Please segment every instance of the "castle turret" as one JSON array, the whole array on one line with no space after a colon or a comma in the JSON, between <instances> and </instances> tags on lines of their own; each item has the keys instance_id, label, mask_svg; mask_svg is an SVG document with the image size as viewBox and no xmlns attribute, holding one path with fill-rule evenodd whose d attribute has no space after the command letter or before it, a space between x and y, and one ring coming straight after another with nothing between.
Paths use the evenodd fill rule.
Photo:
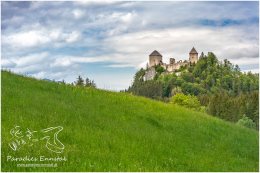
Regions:
<instances>
[{"instance_id":1,"label":"castle turret","mask_svg":"<svg viewBox=\"0 0 260 173\"><path fill-rule=\"evenodd\" d=\"M193 47L190 52L189 55L189 59L190 63L197 63L198 59L198 53L194 47Z\"/></svg>"},{"instance_id":2,"label":"castle turret","mask_svg":"<svg viewBox=\"0 0 260 173\"><path fill-rule=\"evenodd\" d=\"M170 62L169 62L171 65L175 63L175 59L174 58L170 58Z\"/></svg>"},{"instance_id":3,"label":"castle turret","mask_svg":"<svg viewBox=\"0 0 260 173\"><path fill-rule=\"evenodd\" d=\"M151 67L156 65L160 65L158 64L162 63L162 56L158 51L154 50L149 56L149 66Z\"/></svg>"}]
</instances>

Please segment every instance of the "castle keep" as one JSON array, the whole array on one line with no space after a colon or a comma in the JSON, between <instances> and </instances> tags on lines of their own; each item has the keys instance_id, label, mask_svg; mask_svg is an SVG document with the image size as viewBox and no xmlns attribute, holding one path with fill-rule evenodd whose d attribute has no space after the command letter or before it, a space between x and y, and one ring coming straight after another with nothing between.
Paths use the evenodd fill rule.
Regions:
<instances>
[{"instance_id":1,"label":"castle keep","mask_svg":"<svg viewBox=\"0 0 260 173\"><path fill-rule=\"evenodd\" d=\"M162 66L166 71L166 72L170 73L174 72L179 69L182 66L193 64L196 64L199 58L198 57L198 53L194 47L193 47L189 53L189 60L185 60L183 61L181 60L177 61L173 58L170 58L169 60L169 64L164 63L162 60L162 56L158 51L154 50L149 56L149 60L148 69L144 77L144 80L152 80L156 73L154 67L158 65Z\"/></svg>"}]
</instances>

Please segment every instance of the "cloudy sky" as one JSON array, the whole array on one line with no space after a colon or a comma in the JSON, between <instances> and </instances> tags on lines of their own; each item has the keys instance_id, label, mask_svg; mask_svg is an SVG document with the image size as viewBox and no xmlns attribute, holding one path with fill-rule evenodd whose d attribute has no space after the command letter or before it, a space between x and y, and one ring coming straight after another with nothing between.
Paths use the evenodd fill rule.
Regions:
<instances>
[{"instance_id":1,"label":"cloudy sky","mask_svg":"<svg viewBox=\"0 0 260 173\"><path fill-rule=\"evenodd\" d=\"M163 61L168 62L170 57L177 59L188 59L188 53L193 46L200 52L206 53L212 51L222 60L226 58L233 63L238 64L243 71L249 71L258 72L259 56L258 34L259 30L258 2L121 2L117 1L89 2L38 2L2 2L1 16L2 68L43 79L65 80L67 82L75 81L76 77L80 75L94 79L99 88L114 90L127 88L130 84L136 71L147 63L149 54L154 50L158 50L163 56Z\"/></svg>"}]
</instances>

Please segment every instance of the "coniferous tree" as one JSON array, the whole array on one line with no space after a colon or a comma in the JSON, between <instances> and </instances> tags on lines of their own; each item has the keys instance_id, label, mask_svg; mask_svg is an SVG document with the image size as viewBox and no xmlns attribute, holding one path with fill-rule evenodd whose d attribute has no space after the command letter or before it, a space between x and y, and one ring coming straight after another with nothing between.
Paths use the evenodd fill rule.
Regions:
<instances>
[{"instance_id":1,"label":"coniferous tree","mask_svg":"<svg viewBox=\"0 0 260 173\"><path fill-rule=\"evenodd\" d=\"M94 80L90 80L89 78L86 78L85 82L85 86L88 87L92 87L96 88L96 84L95 84Z\"/></svg>"},{"instance_id":2,"label":"coniferous tree","mask_svg":"<svg viewBox=\"0 0 260 173\"><path fill-rule=\"evenodd\" d=\"M84 86L84 81L80 75L79 75L75 84L77 85L75 86Z\"/></svg>"}]
</instances>

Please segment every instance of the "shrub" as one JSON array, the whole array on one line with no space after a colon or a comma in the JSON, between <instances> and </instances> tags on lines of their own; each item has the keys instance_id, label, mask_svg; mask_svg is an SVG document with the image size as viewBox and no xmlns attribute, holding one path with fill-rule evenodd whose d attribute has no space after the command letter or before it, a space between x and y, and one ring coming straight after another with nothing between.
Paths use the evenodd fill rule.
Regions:
<instances>
[{"instance_id":1,"label":"shrub","mask_svg":"<svg viewBox=\"0 0 260 173\"><path fill-rule=\"evenodd\" d=\"M237 124L242 126L246 126L244 127L255 129L256 128L256 124L252 121L254 120L252 120L245 115L244 114L242 118L238 120Z\"/></svg>"},{"instance_id":2,"label":"shrub","mask_svg":"<svg viewBox=\"0 0 260 173\"><path fill-rule=\"evenodd\" d=\"M197 110L201 110L200 109L201 106L199 101L196 96L188 95L186 95L182 93L177 93L177 94L173 96L171 100L172 102L172 103L180 105L185 107L190 108Z\"/></svg>"},{"instance_id":3,"label":"shrub","mask_svg":"<svg viewBox=\"0 0 260 173\"><path fill-rule=\"evenodd\" d=\"M155 67L156 72L160 74L166 70L161 66L159 65Z\"/></svg>"},{"instance_id":4,"label":"shrub","mask_svg":"<svg viewBox=\"0 0 260 173\"><path fill-rule=\"evenodd\" d=\"M173 96L179 93L182 93L182 89L180 87L176 87L172 89L171 94Z\"/></svg>"},{"instance_id":5,"label":"shrub","mask_svg":"<svg viewBox=\"0 0 260 173\"><path fill-rule=\"evenodd\" d=\"M207 110L205 106L200 106L199 111L205 113L207 113Z\"/></svg>"}]
</instances>

